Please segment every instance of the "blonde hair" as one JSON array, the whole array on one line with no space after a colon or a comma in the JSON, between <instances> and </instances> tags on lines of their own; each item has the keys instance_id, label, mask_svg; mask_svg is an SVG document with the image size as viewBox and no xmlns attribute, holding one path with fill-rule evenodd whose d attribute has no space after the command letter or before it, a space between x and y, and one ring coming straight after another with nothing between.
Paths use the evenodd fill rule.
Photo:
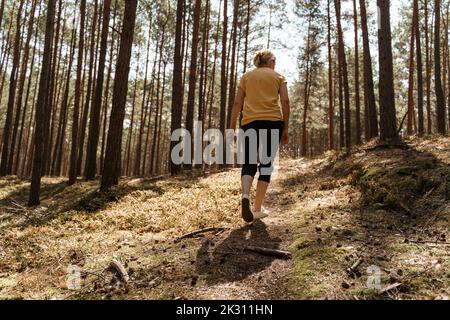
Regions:
<instances>
[{"instance_id":1,"label":"blonde hair","mask_svg":"<svg viewBox=\"0 0 450 320\"><path fill-rule=\"evenodd\" d=\"M264 50L257 51L254 57L253 61L254 65L258 68L266 66L271 60L275 60L275 56L271 51L267 49L262 49Z\"/></svg>"}]
</instances>

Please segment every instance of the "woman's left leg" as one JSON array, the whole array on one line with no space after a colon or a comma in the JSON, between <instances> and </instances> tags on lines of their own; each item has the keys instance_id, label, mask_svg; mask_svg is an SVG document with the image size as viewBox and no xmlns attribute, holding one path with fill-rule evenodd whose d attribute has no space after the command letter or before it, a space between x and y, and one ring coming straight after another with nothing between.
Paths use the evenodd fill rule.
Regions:
<instances>
[{"instance_id":1,"label":"woman's left leg","mask_svg":"<svg viewBox=\"0 0 450 320\"><path fill-rule=\"evenodd\" d=\"M270 183L268 182L263 181L259 180L257 184L256 195L256 197L254 205L254 212L262 212L262 206L266 196Z\"/></svg>"},{"instance_id":2,"label":"woman's left leg","mask_svg":"<svg viewBox=\"0 0 450 320\"><path fill-rule=\"evenodd\" d=\"M260 159L261 161L259 168L260 174L258 181L256 193L256 197L254 205L254 212L259 212L260 214L263 210L263 204L265 200L268 189L270 185L274 162L279 149L279 145L281 140L283 124L278 122L267 123L267 139L261 139L262 145L263 150L259 150L266 153L266 159Z\"/></svg>"}]
</instances>

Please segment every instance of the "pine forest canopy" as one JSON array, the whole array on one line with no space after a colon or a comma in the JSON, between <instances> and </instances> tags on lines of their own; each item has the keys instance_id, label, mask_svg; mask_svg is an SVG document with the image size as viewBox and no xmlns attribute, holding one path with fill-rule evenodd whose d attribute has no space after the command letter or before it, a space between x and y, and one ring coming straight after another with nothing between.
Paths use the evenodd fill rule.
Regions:
<instances>
[{"instance_id":1,"label":"pine forest canopy","mask_svg":"<svg viewBox=\"0 0 450 320\"><path fill-rule=\"evenodd\" d=\"M277 70L288 77L292 108L290 142L283 152L293 157L321 155L327 151L348 148L376 138L382 143L399 143L405 135L445 134L450 125L450 53L449 40L450 0L395 1L335 0L84 0L0 0L0 176L15 175L32 180L29 205L38 205L41 176L65 176L72 185L80 178L91 180L102 175L101 186L104 191L118 183L120 176L149 177L195 169L191 166L180 166L170 162L172 131L181 128L193 133L195 120L201 121L203 130L217 128L223 131L227 128L237 85L242 74L251 69L254 52L267 46L277 54ZM203 170L207 164L195 167Z\"/></svg>"}]
</instances>

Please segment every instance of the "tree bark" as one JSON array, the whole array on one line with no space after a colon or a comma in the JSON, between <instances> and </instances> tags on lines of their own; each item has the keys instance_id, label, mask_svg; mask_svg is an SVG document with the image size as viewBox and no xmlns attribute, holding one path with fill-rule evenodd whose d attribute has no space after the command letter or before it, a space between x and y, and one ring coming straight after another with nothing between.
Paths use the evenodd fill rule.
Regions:
<instances>
[{"instance_id":1,"label":"tree bark","mask_svg":"<svg viewBox=\"0 0 450 320\"><path fill-rule=\"evenodd\" d=\"M93 21L91 27L90 52L88 78L87 87L82 116L79 130L79 134L77 166L77 175L82 173L81 169L83 161L85 138L86 134L87 120L89 115L89 111L91 107L92 92L95 92L95 76L94 78L96 62L95 64L96 54L96 33L98 17L99 13L98 12L98 0L95 0L94 6Z\"/></svg>"},{"instance_id":2,"label":"tree bark","mask_svg":"<svg viewBox=\"0 0 450 320\"><path fill-rule=\"evenodd\" d=\"M227 86L228 84L227 79L227 75L228 71L226 67L227 63L227 44L228 22L228 16L227 10L228 4L228 0L224 0L223 3L223 23L222 36L221 71L221 76L220 109L220 129L223 135L225 134L226 124L226 118L227 96ZM225 159L225 149L222 154L223 162Z\"/></svg>"},{"instance_id":3,"label":"tree bark","mask_svg":"<svg viewBox=\"0 0 450 320\"><path fill-rule=\"evenodd\" d=\"M28 64L29 57L29 53L30 45L33 34L34 19L37 0L33 0L32 3L29 14L29 17L27 29L27 36L25 42L25 48L23 54L22 64L21 69L21 73L19 77L18 89L17 93L16 112L12 135L10 151L8 163L8 171L13 174L17 173L16 166L13 159L17 158L15 152L17 140L17 135L19 131L20 119L21 120L23 96L25 89L25 83ZM20 152L20 148L18 148L17 153L18 155ZM26 105L24 105L23 108L26 109Z\"/></svg>"},{"instance_id":4,"label":"tree bark","mask_svg":"<svg viewBox=\"0 0 450 320\"><path fill-rule=\"evenodd\" d=\"M331 32L331 0L327 0L327 38L328 60L328 150L335 150L334 139L334 103L333 80L333 59L332 55Z\"/></svg>"},{"instance_id":5,"label":"tree bark","mask_svg":"<svg viewBox=\"0 0 450 320\"><path fill-rule=\"evenodd\" d=\"M17 169L17 173L19 176L23 176L23 171L22 160L27 156L26 151L28 148L28 134L26 141L23 141L24 132L26 128L25 129L26 116L28 108L29 102L29 98L32 85L32 80L35 63L36 57L36 52L39 30L37 26L34 30L34 35L32 56L29 70L27 87L24 106L22 114L21 127L19 132L18 143L18 151L17 156L15 161ZM38 16L40 16L41 12L41 5L39 5ZM22 158L22 145L24 144L24 154ZM32 118L33 110L30 117ZM34 104L34 100L33 100L31 104ZM38 80L35 81L37 84Z\"/></svg>"},{"instance_id":6,"label":"tree bark","mask_svg":"<svg viewBox=\"0 0 450 320\"><path fill-rule=\"evenodd\" d=\"M79 41L77 63L77 72L75 88L75 94L73 111L72 122L72 137L70 158L69 179L68 184L71 185L76 182L78 170L77 169L77 161L78 139L79 122L80 104L80 100L82 93L82 78L83 62L85 26L86 4L86 0L81 0L80 5L80 26Z\"/></svg>"},{"instance_id":7,"label":"tree bark","mask_svg":"<svg viewBox=\"0 0 450 320\"><path fill-rule=\"evenodd\" d=\"M191 59L189 71L189 85L187 105L186 124L186 129L193 137L194 108L195 104L196 87L197 77L198 51L199 35L200 20L201 4L201 0L195 0L194 17L194 21L192 35L192 42ZM192 164L185 164L184 168L188 169L192 169ZM192 142L191 147L192 149Z\"/></svg>"},{"instance_id":8,"label":"tree bark","mask_svg":"<svg viewBox=\"0 0 450 320\"><path fill-rule=\"evenodd\" d=\"M151 40L151 33L152 29L150 23L148 29L148 36L146 54L145 72L144 79L143 98L142 96L141 109L140 124L139 129L138 140L136 144L135 155L135 159L133 167L133 176L141 176L141 169L142 147L143 139L146 119L147 109L147 91L148 78L149 60Z\"/></svg>"},{"instance_id":9,"label":"tree bark","mask_svg":"<svg viewBox=\"0 0 450 320\"><path fill-rule=\"evenodd\" d=\"M379 87L380 109L380 139L382 143L396 143L399 139L397 129L397 124L395 104L395 98L393 72L392 40L390 20L390 0L377 0L379 11L379 28L378 32L379 46L379 52L380 80Z\"/></svg>"},{"instance_id":10,"label":"tree bark","mask_svg":"<svg viewBox=\"0 0 450 320\"><path fill-rule=\"evenodd\" d=\"M428 0L424 0L424 4L425 12L424 11L425 19L425 35L426 57L426 77L427 99L427 133L430 134L432 133L432 127L431 104L431 70L432 72L431 63L431 45L429 33L430 33L429 24L429 4Z\"/></svg>"},{"instance_id":11,"label":"tree bark","mask_svg":"<svg viewBox=\"0 0 450 320\"><path fill-rule=\"evenodd\" d=\"M136 18L137 0L129 0L125 2L125 7L123 23L121 34L120 46L116 70L113 94L113 101L105 156L103 173L101 183L101 190L105 191L118 184L120 172L120 166L123 124L125 113L125 107L127 96L129 71L135 24Z\"/></svg>"},{"instance_id":12,"label":"tree bark","mask_svg":"<svg viewBox=\"0 0 450 320\"><path fill-rule=\"evenodd\" d=\"M51 49L54 27L54 16L56 0L48 0L47 10L46 27L42 64L40 80L38 98L36 109L36 125L34 141L34 154L32 175L28 205L33 206L40 204L40 195L41 175L43 167L43 154L45 134L45 126L48 126L45 113L47 110L45 104L47 99L51 66Z\"/></svg>"},{"instance_id":13,"label":"tree bark","mask_svg":"<svg viewBox=\"0 0 450 320\"><path fill-rule=\"evenodd\" d=\"M364 89L367 106L368 129L368 136L366 136L366 140L373 139L379 135L379 131L377 111L375 95L374 89L373 72L368 29L366 7L365 0L360 0L361 24L362 28L363 44L364 68Z\"/></svg>"},{"instance_id":14,"label":"tree bark","mask_svg":"<svg viewBox=\"0 0 450 320\"><path fill-rule=\"evenodd\" d=\"M99 161L100 163L100 174L102 174L103 170L104 153L106 145L106 131L108 116L108 111L110 92L110 88L111 78L113 63L114 58L115 38L116 33L114 31L111 36L110 48L109 59L109 64L107 73L107 77L105 91L105 95L103 105L103 115L102 132L101 149ZM113 31L116 27L117 9L118 5L116 1L114 6L113 21Z\"/></svg>"},{"instance_id":15,"label":"tree bark","mask_svg":"<svg viewBox=\"0 0 450 320\"><path fill-rule=\"evenodd\" d=\"M309 110L309 98L310 76L310 51L311 43L310 39L311 27L311 15L308 19L307 43L306 48L306 66L304 78L305 83L304 84L304 101L303 120L302 131L301 152L301 156L306 157L308 153L307 132L308 108Z\"/></svg>"},{"instance_id":16,"label":"tree bark","mask_svg":"<svg viewBox=\"0 0 450 320\"><path fill-rule=\"evenodd\" d=\"M231 57L230 76L229 87L228 104L227 123L230 123L231 119L232 109L234 104L234 100L236 93L235 73L236 63L236 50L237 42L238 20L239 0L233 0L233 14L231 38L232 39L231 48Z\"/></svg>"},{"instance_id":17,"label":"tree bark","mask_svg":"<svg viewBox=\"0 0 450 320\"><path fill-rule=\"evenodd\" d=\"M100 53L97 77L94 98L91 110L89 126L85 171L85 176L86 180L92 180L95 178L97 167L97 153L100 129L100 116L102 103L103 91L104 76L109 28L111 5L111 0L104 0L103 9L102 29L101 34Z\"/></svg>"},{"instance_id":18,"label":"tree bark","mask_svg":"<svg viewBox=\"0 0 450 320\"><path fill-rule=\"evenodd\" d=\"M244 48L244 58L243 73L246 73L248 66L248 55L249 37L250 29L251 9L251 0L247 0L247 5L246 3L247 8L246 15L245 37Z\"/></svg>"},{"instance_id":19,"label":"tree bark","mask_svg":"<svg viewBox=\"0 0 450 320\"><path fill-rule=\"evenodd\" d=\"M3 133L3 138L2 153L0 161L0 176L11 174L11 167L8 162L11 144L11 137L13 126L13 118L15 101L17 82L17 77L20 59L21 25L21 21L22 9L24 4L24 0L21 0L20 2L16 19L16 31L14 40L13 59L12 67L10 72L9 89L6 117Z\"/></svg>"},{"instance_id":20,"label":"tree bark","mask_svg":"<svg viewBox=\"0 0 450 320\"><path fill-rule=\"evenodd\" d=\"M421 34L419 24L419 9L418 0L414 0L414 9L416 17L414 29L415 31L416 46L417 72L417 80L418 102L418 130L419 136L424 136L424 102L423 73L422 51L421 40Z\"/></svg>"},{"instance_id":21,"label":"tree bark","mask_svg":"<svg viewBox=\"0 0 450 320\"><path fill-rule=\"evenodd\" d=\"M417 17L416 16L416 12L413 8L413 14L411 26L410 48L409 61L409 70L408 93L408 98L407 105L408 109L407 118L407 135L410 136L413 134L414 116L414 71L415 64L414 66L415 48L415 26Z\"/></svg>"},{"instance_id":22,"label":"tree bark","mask_svg":"<svg viewBox=\"0 0 450 320\"><path fill-rule=\"evenodd\" d=\"M434 72L435 76L436 106L436 113L437 129L440 134L445 135L446 131L446 108L441 76L441 53L440 55L441 44L440 46L441 41L440 37L441 33L441 0L435 0L435 22L434 45L434 54L435 68Z\"/></svg>"},{"instance_id":23,"label":"tree bark","mask_svg":"<svg viewBox=\"0 0 450 320\"><path fill-rule=\"evenodd\" d=\"M344 100L345 127L345 147L350 148L352 144L352 136L351 134L352 130L351 121L350 98L348 71L343 31L341 23L341 7L340 0L335 0L335 4L337 24L338 40L339 64L343 82Z\"/></svg>"},{"instance_id":24,"label":"tree bark","mask_svg":"<svg viewBox=\"0 0 450 320\"><path fill-rule=\"evenodd\" d=\"M359 83L360 75L359 48L358 25L358 17L357 4L357 0L353 0L354 17L355 49L355 80L354 78L355 84L355 107L356 115L355 119L356 123L356 139L355 143L358 145L361 144L361 109L360 86L360 81Z\"/></svg>"},{"instance_id":25,"label":"tree bark","mask_svg":"<svg viewBox=\"0 0 450 320\"><path fill-rule=\"evenodd\" d=\"M5 4L5 0L1 0L0 5L0 28L2 28L3 19L4 13Z\"/></svg>"}]
</instances>

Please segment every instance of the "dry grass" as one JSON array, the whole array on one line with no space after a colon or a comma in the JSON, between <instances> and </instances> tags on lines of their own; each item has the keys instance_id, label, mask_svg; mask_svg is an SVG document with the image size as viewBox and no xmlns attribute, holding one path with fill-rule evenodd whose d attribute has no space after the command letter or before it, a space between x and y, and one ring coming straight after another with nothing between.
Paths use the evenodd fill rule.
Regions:
<instances>
[{"instance_id":1,"label":"dry grass","mask_svg":"<svg viewBox=\"0 0 450 320\"><path fill-rule=\"evenodd\" d=\"M173 299L179 297L194 299L214 298L257 299L441 299L450 297L449 249L450 189L449 175L450 151L448 147L450 139L410 140L411 150L355 150L353 154L331 154L316 160L285 160L269 197L269 204L274 214L265 224L242 227L239 215L239 171L233 170L202 177L195 174L178 178L167 177L152 181L127 179L111 192L99 193L98 182L81 182L69 188L62 179L44 179L42 206L31 210L24 208L28 194L28 183L12 177L0 180L0 299ZM246 255L240 250L243 240L247 243L291 250L294 254L294 262L284 262L255 255ZM367 268L373 265L380 267L383 284L402 283L394 290L384 293L366 289ZM231 229L221 234L209 234L175 244L173 240L179 235L206 227L222 227ZM70 264L78 266L82 274L81 290L73 291L67 289L67 268ZM132 280L126 286L108 267L113 257L124 263ZM345 271L360 257L363 261L356 274L349 276Z\"/></svg>"},{"instance_id":2,"label":"dry grass","mask_svg":"<svg viewBox=\"0 0 450 320\"><path fill-rule=\"evenodd\" d=\"M186 232L209 226L217 226L231 228L239 221L236 217L239 195L239 175L235 172L216 174L209 178L187 177L149 182L142 180L123 180L121 185L107 194L99 193L96 182L80 183L71 187L66 187L61 179L44 179L44 201L39 208L18 212L15 208L26 203L28 183L9 178L1 181L0 214L0 298L45 298L64 297L70 295L65 283L67 276L66 269L69 264L77 265L87 272L86 291L94 297L100 297L92 287L94 282L104 277L104 272L113 256L135 267L137 273L149 269L162 258L160 254L155 254L150 250L155 246L165 246L175 237Z\"/></svg>"},{"instance_id":3,"label":"dry grass","mask_svg":"<svg viewBox=\"0 0 450 320\"><path fill-rule=\"evenodd\" d=\"M351 155L340 155L332 154L326 159L320 159L306 170L298 164L290 165L291 177L285 181L293 197L301 199L290 206L297 219L297 239L293 246L297 253L292 281L295 295L300 298L357 299L440 299L449 297L450 262L448 245L450 212L447 192L448 184L450 151L447 146L450 140L441 138L428 141L416 140L410 141L411 150L357 150ZM382 294L374 290L368 290L366 284L368 276L366 269L373 265L381 268L382 285L402 283L397 289ZM355 276L349 277L345 270L360 258L364 259Z\"/></svg>"}]
</instances>

